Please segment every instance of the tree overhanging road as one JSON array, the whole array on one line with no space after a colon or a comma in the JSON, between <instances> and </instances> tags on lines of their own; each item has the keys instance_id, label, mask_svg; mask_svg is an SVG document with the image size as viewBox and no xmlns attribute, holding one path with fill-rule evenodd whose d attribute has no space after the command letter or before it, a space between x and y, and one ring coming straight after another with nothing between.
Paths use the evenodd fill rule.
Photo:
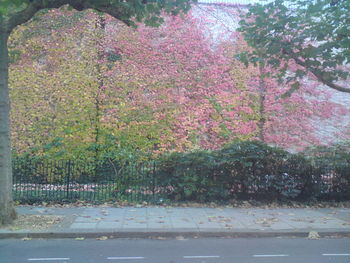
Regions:
<instances>
[{"instance_id":1,"label":"tree overhanging road","mask_svg":"<svg viewBox=\"0 0 350 263\"><path fill-rule=\"evenodd\" d=\"M123 239L114 239L102 241L90 239L80 241L69 239L45 240L31 240L27 241L17 240L0 240L0 263L35 262L82 262L86 263L109 262L141 262L164 263L193 262L209 263L214 262L230 263L235 262L243 263L248 262L266 263L283 261L284 263L293 262L350 262L350 239L324 239L314 240L302 239L261 238L257 239L185 239L177 240Z\"/></svg>"}]
</instances>

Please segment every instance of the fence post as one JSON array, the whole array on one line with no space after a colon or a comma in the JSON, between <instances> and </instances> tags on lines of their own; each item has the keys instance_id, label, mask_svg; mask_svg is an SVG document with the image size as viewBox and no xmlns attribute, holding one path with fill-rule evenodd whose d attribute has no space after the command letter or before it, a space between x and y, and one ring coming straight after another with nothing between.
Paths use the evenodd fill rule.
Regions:
<instances>
[{"instance_id":1,"label":"fence post","mask_svg":"<svg viewBox=\"0 0 350 263\"><path fill-rule=\"evenodd\" d=\"M71 168L71 160L68 160L67 165L67 184L66 191L67 199L69 199L69 186L70 182Z\"/></svg>"},{"instance_id":2,"label":"fence post","mask_svg":"<svg viewBox=\"0 0 350 263\"><path fill-rule=\"evenodd\" d=\"M153 160L153 167L152 178L153 176L152 180L153 186L152 185L153 202L155 202L155 198L156 184L156 175L155 170L156 172L156 167L155 160Z\"/></svg>"}]
</instances>

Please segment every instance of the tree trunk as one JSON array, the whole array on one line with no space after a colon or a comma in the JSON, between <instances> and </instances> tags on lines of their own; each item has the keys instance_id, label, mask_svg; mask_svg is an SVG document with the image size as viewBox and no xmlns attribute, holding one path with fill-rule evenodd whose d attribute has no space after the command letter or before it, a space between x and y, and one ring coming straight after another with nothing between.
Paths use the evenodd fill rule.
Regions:
<instances>
[{"instance_id":1,"label":"tree trunk","mask_svg":"<svg viewBox=\"0 0 350 263\"><path fill-rule=\"evenodd\" d=\"M262 75L264 72L264 70L262 66L260 66L259 69L260 78L259 83L259 115L258 130L259 128L258 136L260 141L265 142L265 132L266 118L265 105L266 87L265 82Z\"/></svg>"},{"instance_id":2,"label":"tree trunk","mask_svg":"<svg viewBox=\"0 0 350 263\"><path fill-rule=\"evenodd\" d=\"M101 93L103 92L104 80L102 69L101 65L99 64L104 58L104 44L103 46L104 36L105 32L104 32L106 24L105 18L103 14L98 14L97 20L95 24L95 28L97 33L96 37L97 37L96 43L97 49L97 62L96 66L98 85L96 94L95 99L95 176L97 176L98 170L98 163L100 156L100 144L101 122L101 106L102 108Z\"/></svg>"},{"instance_id":3,"label":"tree trunk","mask_svg":"<svg viewBox=\"0 0 350 263\"><path fill-rule=\"evenodd\" d=\"M8 82L8 51L7 44L9 33L4 28L0 20L0 224L10 224L16 217L16 213L14 209L12 195L12 166L11 159L10 136L10 127L9 114L10 108Z\"/></svg>"}]
</instances>

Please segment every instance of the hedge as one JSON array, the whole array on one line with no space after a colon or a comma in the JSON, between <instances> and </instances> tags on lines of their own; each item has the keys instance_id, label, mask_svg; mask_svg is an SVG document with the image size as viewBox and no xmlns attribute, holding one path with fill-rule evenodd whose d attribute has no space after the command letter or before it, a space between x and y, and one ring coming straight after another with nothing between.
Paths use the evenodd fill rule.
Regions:
<instances>
[{"instance_id":1,"label":"hedge","mask_svg":"<svg viewBox=\"0 0 350 263\"><path fill-rule=\"evenodd\" d=\"M72 161L53 162L36 158L14 158L14 177L16 184L35 184L74 185L78 185L95 184L104 187L104 195L111 197L129 196L132 194L141 198L152 195L161 197L171 201L186 201L209 202L227 201L232 199L279 200L350 200L350 154L349 147L319 147L296 154L290 153L280 148L272 147L257 141L237 141L219 150L213 151L200 150L191 152L166 154L155 160L144 163L126 161L122 163L101 160L98 164ZM74 192L78 198L84 196Z\"/></svg>"}]
</instances>

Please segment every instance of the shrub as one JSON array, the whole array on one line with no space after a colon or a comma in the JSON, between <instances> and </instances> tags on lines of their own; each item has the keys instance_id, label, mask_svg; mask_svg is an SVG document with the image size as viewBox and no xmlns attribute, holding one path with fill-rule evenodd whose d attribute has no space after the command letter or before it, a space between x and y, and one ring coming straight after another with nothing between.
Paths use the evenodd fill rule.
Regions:
<instances>
[{"instance_id":1,"label":"shrub","mask_svg":"<svg viewBox=\"0 0 350 263\"><path fill-rule=\"evenodd\" d=\"M222 199L227 195L224 191L223 179L218 172L216 154L210 151L194 151L196 152L184 153L174 153L162 157L158 162L156 176L157 180L161 187L168 190L167 194L169 198L177 200L206 201Z\"/></svg>"},{"instance_id":2,"label":"shrub","mask_svg":"<svg viewBox=\"0 0 350 263\"><path fill-rule=\"evenodd\" d=\"M319 181L321 181L319 194L321 198L328 199L350 199L350 193L349 191L350 187L350 149L348 144L339 144L328 147L319 147L309 150L310 160L313 164L314 174L317 174L319 177Z\"/></svg>"},{"instance_id":3,"label":"shrub","mask_svg":"<svg viewBox=\"0 0 350 263\"><path fill-rule=\"evenodd\" d=\"M217 151L210 151L200 150L184 153L177 152L161 156L156 161L144 162L112 160L110 157L97 163L89 163L76 161L68 162L68 170L66 161L51 161L29 156L14 159L14 173L15 183L50 184L64 185L73 184L88 184L93 182L100 186L89 199L99 198L100 191L103 198L147 198L139 200L165 200L211 202L226 201L230 199L263 199L267 200L320 199L350 199L350 154L349 147L341 146L311 148L303 154L293 154L257 141L237 141ZM45 198L45 194L36 192L25 196L36 199ZM75 196L69 196L69 199L80 197L78 192ZM63 198L58 194L52 194L52 197Z\"/></svg>"},{"instance_id":4,"label":"shrub","mask_svg":"<svg viewBox=\"0 0 350 263\"><path fill-rule=\"evenodd\" d=\"M219 158L219 166L221 170L221 173L225 179L226 185L232 197L245 198L249 198L249 196L258 194L261 199L267 195L271 196L271 178L272 178L278 175L278 169L283 159L287 156L287 152L277 148L273 148L263 143L256 141L244 141L228 145L218 152Z\"/></svg>"},{"instance_id":5,"label":"shrub","mask_svg":"<svg viewBox=\"0 0 350 263\"><path fill-rule=\"evenodd\" d=\"M177 200L206 201L213 201L226 200L234 198L245 199L253 198L256 199L278 199L285 198L294 199L309 196L312 192L310 186L312 186L312 178L310 162L302 155L294 155L278 148L271 147L261 142L255 141L245 141L241 142L236 142L217 151L199 151L188 153L174 153L166 156L159 160L157 175L157 180L162 184L164 188L173 190L167 193L169 198Z\"/></svg>"}]
</instances>

